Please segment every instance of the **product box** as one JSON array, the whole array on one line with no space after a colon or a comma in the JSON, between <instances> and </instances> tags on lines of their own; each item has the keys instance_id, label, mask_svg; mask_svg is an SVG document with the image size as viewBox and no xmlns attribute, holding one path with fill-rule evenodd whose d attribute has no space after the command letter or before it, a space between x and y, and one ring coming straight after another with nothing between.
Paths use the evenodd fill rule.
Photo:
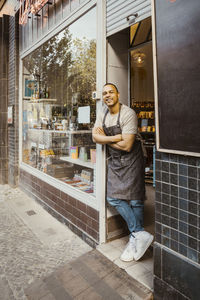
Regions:
<instances>
[{"instance_id":1,"label":"product box","mask_svg":"<svg viewBox=\"0 0 200 300\"><path fill-rule=\"evenodd\" d=\"M90 152L91 162L95 164L96 162L96 149L90 149Z\"/></svg>"},{"instance_id":2,"label":"product box","mask_svg":"<svg viewBox=\"0 0 200 300\"><path fill-rule=\"evenodd\" d=\"M70 155L72 159L78 159L78 147L74 146L71 146L70 149Z\"/></svg>"}]
</instances>

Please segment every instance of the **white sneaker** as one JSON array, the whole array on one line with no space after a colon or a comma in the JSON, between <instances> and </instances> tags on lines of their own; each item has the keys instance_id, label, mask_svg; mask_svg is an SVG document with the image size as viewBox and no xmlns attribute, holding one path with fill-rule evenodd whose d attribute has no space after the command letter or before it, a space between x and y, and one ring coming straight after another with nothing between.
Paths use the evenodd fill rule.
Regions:
<instances>
[{"instance_id":1,"label":"white sneaker","mask_svg":"<svg viewBox=\"0 0 200 300\"><path fill-rule=\"evenodd\" d=\"M135 245L136 245L135 241L135 237L132 235L130 235L129 241L124 250L121 256L120 257L121 260L127 262L132 261L134 259L135 249Z\"/></svg>"},{"instance_id":2,"label":"white sneaker","mask_svg":"<svg viewBox=\"0 0 200 300\"><path fill-rule=\"evenodd\" d=\"M136 261L140 259L144 254L148 248L151 244L153 240L153 235L145 231L140 231L135 233L134 232L135 240L135 247L134 258Z\"/></svg>"}]
</instances>

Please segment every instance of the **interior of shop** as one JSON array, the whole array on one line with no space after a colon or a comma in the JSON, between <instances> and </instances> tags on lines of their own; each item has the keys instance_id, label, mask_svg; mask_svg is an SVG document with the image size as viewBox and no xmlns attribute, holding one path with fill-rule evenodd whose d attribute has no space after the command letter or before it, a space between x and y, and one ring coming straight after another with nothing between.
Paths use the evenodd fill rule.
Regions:
<instances>
[{"instance_id":1,"label":"interior of shop","mask_svg":"<svg viewBox=\"0 0 200 300\"><path fill-rule=\"evenodd\" d=\"M145 173L146 193L144 219L144 226L146 231L154 235L154 225L155 221L154 217L155 195L155 132L154 105L153 65L152 44L151 17L144 20L108 38L108 82L114 82L118 87L120 94L120 101L134 109L138 118L138 135L142 142L146 162L145 167ZM123 263L119 261L119 257L128 240L128 231L124 222L112 207L108 207L107 212L107 239L108 243L102 247L100 245L100 251L106 255L116 263L123 268L138 280L150 288L153 287L152 279L153 275L153 258L152 247L148 250L141 262L137 262Z\"/></svg>"}]
</instances>

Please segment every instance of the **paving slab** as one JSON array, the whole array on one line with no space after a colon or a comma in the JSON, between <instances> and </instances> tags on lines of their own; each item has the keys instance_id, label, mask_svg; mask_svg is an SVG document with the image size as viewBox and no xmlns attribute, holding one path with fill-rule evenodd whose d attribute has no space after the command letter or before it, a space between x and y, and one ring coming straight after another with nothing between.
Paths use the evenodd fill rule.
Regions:
<instances>
[{"instance_id":1,"label":"paving slab","mask_svg":"<svg viewBox=\"0 0 200 300\"><path fill-rule=\"evenodd\" d=\"M13 189L6 185L0 185L0 300L27 300L24 290L27 286L36 280L42 277L49 275L59 267L72 260L93 249L66 227L44 210L42 206L30 198L19 189ZM31 299L36 300L45 297L49 300L54 299L52 295L48 295L49 291L47 283L42 283L38 290L38 294Z\"/></svg>"},{"instance_id":2,"label":"paving slab","mask_svg":"<svg viewBox=\"0 0 200 300\"><path fill-rule=\"evenodd\" d=\"M124 299L131 300L148 300L153 299L151 291L136 280L127 274L128 273L120 268L103 255L97 250L93 250L84 254L75 260L70 262L63 267L58 269L50 275L30 285L25 291L26 296L28 300L38 299L39 300L49 299L60 300L72 300L70 299L83 300L85 299L90 300L120 300ZM46 293L46 295L42 294Z\"/></svg>"},{"instance_id":3,"label":"paving slab","mask_svg":"<svg viewBox=\"0 0 200 300\"><path fill-rule=\"evenodd\" d=\"M6 185L0 185L0 300L69 300L73 299L80 300L119 300L124 299L131 300L152 299L152 294L149 288L143 285L133 278L124 270L122 265L117 266L115 261L119 260L118 247L125 242L118 241L119 245L115 244L107 245L109 252L108 258L97 250L94 250L66 227L45 211L42 206L30 198L19 189L13 189ZM151 264L149 261L149 269L151 269ZM150 279L145 277L146 282ZM127 266L132 267L134 263ZM145 276L142 272L141 276Z\"/></svg>"}]
</instances>

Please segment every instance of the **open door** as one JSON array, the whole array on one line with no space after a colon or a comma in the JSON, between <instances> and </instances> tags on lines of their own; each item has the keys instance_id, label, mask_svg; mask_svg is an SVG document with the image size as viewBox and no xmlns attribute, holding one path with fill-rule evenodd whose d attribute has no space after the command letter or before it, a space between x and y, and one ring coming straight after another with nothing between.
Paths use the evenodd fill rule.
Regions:
<instances>
[{"instance_id":1,"label":"open door","mask_svg":"<svg viewBox=\"0 0 200 300\"><path fill-rule=\"evenodd\" d=\"M120 94L120 102L134 109L138 117L138 132L142 140L144 148L144 152L146 157L145 174L146 190L145 213L144 219L145 223L145 230L146 230L154 235L154 203L155 195L154 186L155 170L154 166L155 140L154 98L153 71L152 39L151 32L151 19L150 17L108 38L108 45L107 78L107 82L112 82L118 87ZM107 241L118 238L129 233L126 224L116 210L108 206L107 209Z\"/></svg>"}]
</instances>

